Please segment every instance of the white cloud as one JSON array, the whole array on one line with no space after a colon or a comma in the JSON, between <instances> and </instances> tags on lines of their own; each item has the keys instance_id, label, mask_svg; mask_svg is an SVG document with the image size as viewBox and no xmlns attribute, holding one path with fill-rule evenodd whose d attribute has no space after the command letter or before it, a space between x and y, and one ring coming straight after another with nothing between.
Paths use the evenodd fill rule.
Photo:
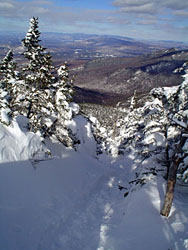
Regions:
<instances>
[{"instance_id":1,"label":"white cloud","mask_svg":"<svg viewBox=\"0 0 188 250\"><path fill-rule=\"evenodd\" d=\"M121 7L126 6L139 6L144 5L151 2L152 1L146 0L115 0L114 3L114 5Z\"/></svg>"},{"instance_id":2,"label":"white cloud","mask_svg":"<svg viewBox=\"0 0 188 250\"><path fill-rule=\"evenodd\" d=\"M179 11L175 11L174 14L181 17L186 18L188 18L188 9L187 11L185 10L177 10Z\"/></svg>"},{"instance_id":3,"label":"white cloud","mask_svg":"<svg viewBox=\"0 0 188 250\"><path fill-rule=\"evenodd\" d=\"M121 10L122 12L133 13L143 13L154 14L158 12L158 11L155 7L154 9L153 3L146 3L148 4L138 5L130 5L126 7L122 7Z\"/></svg>"},{"instance_id":4,"label":"white cloud","mask_svg":"<svg viewBox=\"0 0 188 250\"><path fill-rule=\"evenodd\" d=\"M2 9L6 10L14 8L14 5L12 3L8 2L0 2L0 9Z\"/></svg>"},{"instance_id":5,"label":"white cloud","mask_svg":"<svg viewBox=\"0 0 188 250\"><path fill-rule=\"evenodd\" d=\"M31 2L34 4L41 5L51 5L54 3L52 1L38 0L40 1L35 0Z\"/></svg>"},{"instance_id":6,"label":"white cloud","mask_svg":"<svg viewBox=\"0 0 188 250\"><path fill-rule=\"evenodd\" d=\"M113 24L126 25L124 24L128 25L126 24L131 24L131 21L124 17L118 16L109 16L107 19L108 22Z\"/></svg>"},{"instance_id":7,"label":"white cloud","mask_svg":"<svg viewBox=\"0 0 188 250\"><path fill-rule=\"evenodd\" d=\"M174 10L183 10L188 8L188 1L186 0L165 0L163 1L161 0L160 3L161 6L164 7Z\"/></svg>"},{"instance_id":8,"label":"white cloud","mask_svg":"<svg viewBox=\"0 0 188 250\"><path fill-rule=\"evenodd\" d=\"M157 20L141 20L136 23L139 25L154 25L158 23Z\"/></svg>"},{"instance_id":9,"label":"white cloud","mask_svg":"<svg viewBox=\"0 0 188 250\"><path fill-rule=\"evenodd\" d=\"M186 0L142 0L114 0L113 5L120 8L121 11L135 13L149 13L147 14L155 13L157 14L158 13L164 9L168 8L170 10L183 10L188 8L188 1Z\"/></svg>"},{"instance_id":10,"label":"white cloud","mask_svg":"<svg viewBox=\"0 0 188 250\"><path fill-rule=\"evenodd\" d=\"M121 14L122 15L126 16L127 19L132 20L135 29L138 33L142 34L142 32L145 28L146 33L155 35L153 37L161 36L162 39L168 37L174 37L174 40L178 39L187 40L186 35L187 31L183 28L178 30L179 27L186 27L186 19L188 16L188 0L114 0L113 4Z\"/></svg>"}]
</instances>

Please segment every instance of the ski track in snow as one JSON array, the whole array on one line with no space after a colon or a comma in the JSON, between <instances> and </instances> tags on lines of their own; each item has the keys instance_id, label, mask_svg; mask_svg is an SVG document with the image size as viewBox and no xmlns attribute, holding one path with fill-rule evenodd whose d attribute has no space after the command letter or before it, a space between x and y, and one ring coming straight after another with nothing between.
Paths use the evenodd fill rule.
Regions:
<instances>
[{"instance_id":1,"label":"ski track in snow","mask_svg":"<svg viewBox=\"0 0 188 250\"><path fill-rule=\"evenodd\" d=\"M107 239L107 233L110 227L114 226L116 225L110 225L110 219L114 212L113 207L112 193L115 192L107 185L112 177L110 176L103 176L97 180L97 182L84 194L80 198L72 208L72 209L66 217L62 219L55 225L50 225L49 228L44 236L44 240L40 244L38 250L47 249L53 249L55 250L62 249L65 245L67 249L74 250L72 249L83 250L103 249ZM116 194L117 196L119 191L116 185ZM92 241L87 243L88 239L92 239ZM47 238L50 242L46 241Z\"/></svg>"},{"instance_id":2,"label":"ski track in snow","mask_svg":"<svg viewBox=\"0 0 188 250\"><path fill-rule=\"evenodd\" d=\"M52 151L53 159L39 162L34 170L30 161L23 161L30 157L30 153L41 149L41 143L38 137L32 134L19 138L23 135L20 130L17 136L13 133L19 128L11 128L7 131L2 129L0 135L4 143L0 149L2 160L17 161L10 163L0 163L0 187L1 191L0 200L0 249L5 250L130 250L166 250L170 249L177 250L188 250L188 192L186 187L177 185L171 214L168 219L162 217L160 213L165 191L165 182L163 178L154 177L142 187L133 186L132 192L124 199L123 195L127 190L118 190L118 184L126 185L135 178L135 172L141 177L145 166L151 166L152 160L140 160L133 154L127 154L117 161L104 155L97 159L93 157L95 146L92 138L83 137L83 146L77 152L67 149L57 142L46 141L46 146ZM83 119L82 124L86 130L91 131ZM22 140L22 147L18 146Z\"/></svg>"},{"instance_id":3,"label":"ski track in snow","mask_svg":"<svg viewBox=\"0 0 188 250\"><path fill-rule=\"evenodd\" d=\"M172 211L172 216L169 220L160 216L161 202L161 192L164 197L164 181L157 183L150 183L147 188L141 190L137 193L133 193L124 200L123 195L118 189L118 184L125 176L125 169L121 164L116 164L116 170L106 166L106 172L92 184L87 191L82 194L65 217L59 218L49 224L40 242L37 250L49 249L50 250L65 250L63 249L77 250L139 250L142 243L145 249L159 250L163 248L167 249L186 250L188 246L186 236L183 232L188 230L188 220L185 213L183 197L187 201L184 194L176 192L174 206L180 203L180 211L176 211L174 207L175 215ZM126 176L132 176L132 170L130 166L130 159L127 159L127 163ZM119 231L121 240L117 243L115 238ZM138 203L143 214L138 215ZM143 242L152 231L153 232L147 242ZM122 220L125 220L125 224L122 228ZM146 195L148 198L145 203L142 199L146 199ZM148 211L151 211L151 214L144 214ZM162 242L157 242L159 237ZM127 222L128 228L124 228ZM156 221L160 226L155 225ZM151 200L155 197L156 201ZM135 220L133 216L135 211ZM145 223L146 229L143 229Z\"/></svg>"},{"instance_id":4,"label":"ski track in snow","mask_svg":"<svg viewBox=\"0 0 188 250\"><path fill-rule=\"evenodd\" d=\"M115 229L120 222L121 216L124 216L126 202L123 197L123 195L118 188L118 184L125 176L125 168L127 177L128 178L130 171L130 176L132 176L132 169L130 166L133 160L127 159L126 164L117 164L117 166L110 166L110 162L106 163L102 163L104 169L105 169L91 186L87 186L89 190L84 190L74 201L72 207L65 216L58 217L50 223L46 229L44 234L41 239L37 250L49 249L50 250L60 250L64 249L77 250L104 250L108 249L115 250L114 248L106 248L106 244L108 240L108 234L109 230ZM125 201L123 209L117 205ZM115 214L116 209L121 215ZM87 239L93 239L90 241Z\"/></svg>"}]
</instances>

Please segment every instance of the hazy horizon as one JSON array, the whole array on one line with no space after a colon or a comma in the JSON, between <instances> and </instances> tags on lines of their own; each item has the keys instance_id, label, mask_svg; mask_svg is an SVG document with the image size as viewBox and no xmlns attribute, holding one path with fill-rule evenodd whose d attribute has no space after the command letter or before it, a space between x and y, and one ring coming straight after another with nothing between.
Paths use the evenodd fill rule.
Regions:
<instances>
[{"instance_id":1,"label":"hazy horizon","mask_svg":"<svg viewBox=\"0 0 188 250\"><path fill-rule=\"evenodd\" d=\"M174 0L102 0L89 1L85 0L29 0L0 0L0 31L23 32L27 32L29 24L29 20L32 16L39 17L40 32L76 33L104 35L115 35L137 39L149 40L147 39L188 42L187 20L188 14L188 0L179 0L178 2Z\"/></svg>"}]
</instances>

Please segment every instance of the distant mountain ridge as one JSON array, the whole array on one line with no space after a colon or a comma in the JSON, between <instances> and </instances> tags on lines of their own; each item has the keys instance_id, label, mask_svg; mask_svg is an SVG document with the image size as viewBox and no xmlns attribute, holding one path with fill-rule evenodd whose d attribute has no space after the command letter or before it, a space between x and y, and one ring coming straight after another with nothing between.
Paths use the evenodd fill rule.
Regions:
<instances>
[{"instance_id":1,"label":"distant mountain ridge","mask_svg":"<svg viewBox=\"0 0 188 250\"><path fill-rule=\"evenodd\" d=\"M175 48L155 52L130 58L102 58L92 60L83 64L76 68L72 68L71 72L75 77L75 85L85 91L90 91L90 102L94 103L98 103L111 105L115 104L119 101L126 102L133 94L136 89L137 95L140 96L147 95L151 89L158 87L163 87L179 85L182 81L181 75L184 72L175 72L175 70L183 65L188 59L188 49L183 50ZM103 99L98 99L95 94L91 97L91 90L103 94ZM84 92L82 97L80 97L80 102L88 101L88 98L82 98L86 95Z\"/></svg>"},{"instance_id":2,"label":"distant mountain ridge","mask_svg":"<svg viewBox=\"0 0 188 250\"><path fill-rule=\"evenodd\" d=\"M188 48L188 44L172 41L153 41L137 40L132 38L126 37L107 35L86 34L78 33L61 33L41 32L41 43L52 52L53 57L60 58L64 60L80 59L89 60L100 57L130 57L144 54L153 52L158 50L172 48L170 47ZM25 33L21 32L8 32L4 31L0 33L0 56L4 56L5 51L7 51L10 46L14 49L14 47L19 55L19 50L16 48L19 48L21 44L21 40L25 37Z\"/></svg>"},{"instance_id":3,"label":"distant mountain ridge","mask_svg":"<svg viewBox=\"0 0 188 250\"><path fill-rule=\"evenodd\" d=\"M75 77L75 85L77 88L75 99L79 102L86 102L106 104L111 105L121 101L126 101L137 89L138 95L143 95L148 93L152 88L162 86L171 86L180 84L182 80L180 74L174 74L173 71L184 63L188 57L188 47L185 43L170 41L152 41L137 40L127 37L104 35L73 33L56 33L42 32L41 37L41 42L48 50L52 55L52 59L54 63L55 67L59 67L67 60L71 75ZM22 55L23 49L21 45L21 41L26 34L22 32L0 32L0 59L4 57L6 53L9 49L13 49L16 61L20 64L24 63ZM171 47L176 47L175 49Z\"/></svg>"}]
</instances>

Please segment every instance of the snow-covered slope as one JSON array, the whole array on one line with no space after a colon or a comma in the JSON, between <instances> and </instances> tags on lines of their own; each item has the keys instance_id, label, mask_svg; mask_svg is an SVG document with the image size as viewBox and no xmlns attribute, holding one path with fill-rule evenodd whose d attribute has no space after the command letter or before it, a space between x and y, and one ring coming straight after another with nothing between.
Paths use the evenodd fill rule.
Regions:
<instances>
[{"instance_id":1,"label":"snow-covered slope","mask_svg":"<svg viewBox=\"0 0 188 250\"><path fill-rule=\"evenodd\" d=\"M148 180L144 186L134 184L135 173L141 173L141 166L148 167L153 163L147 159L141 162L134 153L124 155L120 160L111 161L103 156L100 160L90 156L89 152L93 152L94 145L87 122L79 118L83 131L87 131L85 137L80 131L80 137L83 141L77 152L71 149L67 149L56 141L46 140L46 145L51 152L53 157L39 162L34 166L29 160L31 150L39 148L43 146L36 135L22 131L16 121L11 128L0 126L1 139L7 154L3 154L2 143L0 152L3 156L0 167L0 249L5 250L131 250L155 250L164 249L183 250L188 249L188 192L186 188L177 185L171 216L167 219L160 215L160 210L164 199L165 185L164 179L160 177L149 175ZM131 188L119 190L118 185L130 185ZM128 190L129 194L125 198L124 195ZM77 130L82 129L78 125Z\"/></svg>"}]
</instances>

